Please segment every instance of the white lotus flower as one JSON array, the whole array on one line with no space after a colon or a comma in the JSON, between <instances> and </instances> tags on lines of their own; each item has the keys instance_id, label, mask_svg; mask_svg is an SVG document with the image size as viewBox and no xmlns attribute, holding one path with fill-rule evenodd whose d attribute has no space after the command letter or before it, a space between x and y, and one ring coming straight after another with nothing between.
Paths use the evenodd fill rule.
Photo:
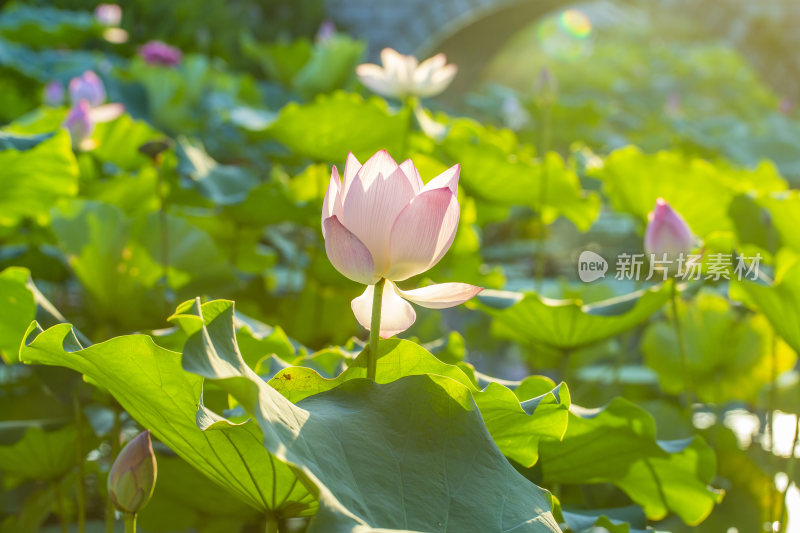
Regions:
<instances>
[{"instance_id":1,"label":"white lotus flower","mask_svg":"<svg viewBox=\"0 0 800 533\"><path fill-rule=\"evenodd\" d=\"M446 56L440 53L420 63L414 56L401 54L390 48L384 48L381 53L382 66L367 63L357 66L356 72L361 82L372 91L383 96L401 99L410 96L425 98L435 96L443 92L452 81L457 71L456 64L446 64Z\"/></svg>"}]
</instances>

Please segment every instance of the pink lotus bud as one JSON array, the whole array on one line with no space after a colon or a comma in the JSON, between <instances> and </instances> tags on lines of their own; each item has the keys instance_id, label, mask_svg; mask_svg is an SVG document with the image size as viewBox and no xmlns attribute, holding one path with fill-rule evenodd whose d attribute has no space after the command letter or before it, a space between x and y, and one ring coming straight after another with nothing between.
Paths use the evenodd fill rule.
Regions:
<instances>
[{"instance_id":1,"label":"pink lotus bud","mask_svg":"<svg viewBox=\"0 0 800 533\"><path fill-rule=\"evenodd\" d=\"M86 143L92 134L94 127L94 123L91 117L91 109L88 102L85 99L80 101L71 108L63 124L64 127L69 131L72 141L73 148L77 149Z\"/></svg>"},{"instance_id":2,"label":"pink lotus bud","mask_svg":"<svg viewBox=\"0 0 800 533\"><path fill-rule=\"evenodd\" d=\"M446 283L409 291L401 291L391 282L404 280L424 272L435 266L447 251L454 239L460 214L457 192L460 165L455 165L424 185L411 159L399 165L382 149L362 166L352 153L348 155L342 181L335 166L322 209L322 228L327 254L334 267L346 277L369 286L363 295L353 300L352 307L357 319L365 328L369 329L373 284L383 278L388 279L384 293L381 335L387 337L405 330L413 324L416 314L406 300L431 308L444 308L461 304L479 293L482 288L460 283Z\"/></svg>"},{"instance_id":3,"label":"pink lotus bud","mask_svg":"<svg viewBox=\"0 0 800 533\"><path fill-rule=\"evenodd\" d=\"M665 110L667 114L671 116L675 116L680 115L682 111L681 98L680 93L675 92L671 92L668 96L665 105Z\"/></svg>"},{"instance_id":4,"label":"pink lotus bud","mask_svg":"<svg viewBox=\"0 0 800 533\"><path fill-rule=\"evenodd\" d=\"M157 476L157 465L151 442L149 429L138 435L127 444L118 455L111 468L107 482L107 488L110 499L116 508L122 513L136 513L146 506L153 493Z\"/></svg>"},{"instance_id":5,"label":"pink lotus bud","mask_svg":"<svg viewBox=\"0 0 800 533\"><path fill-rule=\"evenodd\" d=\"M779 103L779 111L781 114L788 115L793 111L794 107L794 103L791 98L787 97L782 97Z\"/></svg>"},{"instance_id":6,"label":"pink lotus bud","mask_svg":"<svg viewBox=\"0 0 800 533\"><path fill-rule=\"evenodd\" d=\"M116 4L107 4L99 4L95 9L94 14L96 19L101 25L111 27L116 27L120 25L122 17L122 10L120 6Z\"/></svg>"},{"instance_id":7,"label":"pink lotus bud","mask_svg":"<svg viewBox=\"0 0 800 533\"><path fill-rule=\"evenodd\" d=\"M644 246L647 254L655 254L656 259L661 260L664 254L667 254L667 259L675 263L681 254L688 254L693 248L696 240L690 228L681 215L677 212L662 198L658 198L654 209L648 216L648 225L645 233Z\"/></svg>"},{"instance_id":8,"label":"pink lotus bud","mask_svg":"<svg viewBox=\"0 0 800 533\"><path fill-rule=\"evenodd\" d=\"M177 66L181 63L182 57L182 52L177 48L160 41L151 41L139 48L139 53L143 60L149 64L173 67Z\"/></svg>"},{"instance_id":9,"label":"pink lotus bud","mask_svg":"<svg viewBox=\"0 0 800 533\"><path fill-rule=\"evenodd\" d=\"M51 81L44 87L43 97L44 103L49 106L55 107L59 106L64 102L65 92L63 84L58 81Z\"/></svg>"},{"instance_id":10,"label":"pink lotus bud","mask_svg":"<svg viewBox=\"0 0 800 533\"><path fill-rule=\"evenodd\" d=\"M328 42L336 33L336 28L334 23L330 20L324 20L321 24L319 28L315 37L315 41L320 44Z\"/></svg>"},{"instance_id":11,"label":"pink lotus bud","mask_svg":"<svg viewBox=\"0 0 800 533\"><path fill-rule=\"evenodd\" d=\"M356 69L356 73L363 84L375 93L386 97L403 98L409 96L416 96L423 98L435 96L443 92L452 81L457 71L456 65L446 63L446 55L438 54L420 63L414 56L401 54L390 48L384 48L381 53L382 66L374 64L361 64Z\"/></svg>"},{"instance_id":12,"label":"pink lotus bud","mask_svg":"<svg viewBox=\"0 0 800 533\"><path fill-rule=\"evenodd\" d=\"M106 101L106 92L102 80L92 71L85 71L81 76L73 78L69 84L70 99L74 105L82 100L86 100L91 107L100 105Z\"/></svg>"}]
</instances>

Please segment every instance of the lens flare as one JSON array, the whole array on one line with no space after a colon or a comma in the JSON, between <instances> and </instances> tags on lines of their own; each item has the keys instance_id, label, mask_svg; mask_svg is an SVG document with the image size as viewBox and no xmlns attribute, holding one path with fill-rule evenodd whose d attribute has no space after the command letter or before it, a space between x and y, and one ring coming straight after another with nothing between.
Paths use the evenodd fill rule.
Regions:
<instances>
[{"instance_id":1,"label":"lens flare","mask_svg":"<svg viewBox=\"0 0 800 533\"><path fill-rule=\"evenodd\" d=\"M590 35L592 28L590 19L582 12L576 9L568 9L559 15L559 25L567 32L574 37L580 39L584 39Z\"/></svg>"}]
</instances>

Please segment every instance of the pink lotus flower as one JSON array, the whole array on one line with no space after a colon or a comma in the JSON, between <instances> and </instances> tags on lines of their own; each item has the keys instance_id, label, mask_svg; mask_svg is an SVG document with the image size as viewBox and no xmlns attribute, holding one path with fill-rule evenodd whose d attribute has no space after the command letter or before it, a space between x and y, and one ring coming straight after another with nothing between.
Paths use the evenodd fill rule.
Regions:
<instances>
[{"instance_id":1,"label":"pink lotus flower","mask_svg":"<svg viewBox=\"0 0 800 533\"><path fill-rule=\"evenodd\" d=\"M58 81L51 81L44 87L43 97L44 103L49 106L55 107L59 106L63 103L65 95L65 90L63 84Z\"/></svg>"},{"instance_id":2,"label":"pink lotus flower","mask_svg":"<svg viewBox=\"0 0 800 533\"><path fill-rule=\"evenodd\" d=\"M695 238L690 228L681 215L677 212L662 198L658 198L654 210L647 215L649 222L645 233L644 246L648 254L653 254L660 261L665 253L669 261L676 261L681 254L688 254L693 248L695 244Z\"/></svg>"},{"instance_id":3,"label":"pink lotus flower","mask_svg":"<svg viewBox=\"0 0 800 533\"><path fill-rule=\"evenodd\" d=\"M139 48L139 53L143 60L149 64L173 67L177 66L181 63L182 57L182 52L177 48L160 41L151 41Z\"/></svg>"},{"instance_id":4,"label":"pink lotus flower","mask_svg":"<svg viewBox=\"0 0 800 533\"><path fill-rule=\"evenodd\" d=\"M73 104L77 104L82 100L86 100L91 107L97 106L105 102L106 98L106 92L102 80L92 71L85 71L82 75L74 78L70 81L69 86L70 97Z\"/></svg>"},{"instance_id":5,"label":"pink lotus flower","mask_svg":"<svg viewBox=\"0 0 800 533\"><path fill-rule=\"evenodd\" d=\"M439 309L458 305L474 297L482 288L462 283L445 283L407 291L400 290L393 282L405 280L428 270L437 264L450 247L457 229L460 212L457 195L460 166L455 165L424 185L418 172L410 159L398 165L386 151L382 149L362 166L352 153L348 155L342 181L335 165L322 209L322 228L327 254L334 267L349 279L368 285L364 293L352 301L352 309L359 323L369 330L375 282L385 279L380 336L386 338L406 330L415 322L416 314L408 301L430 308Z\"/></svg>"},{"instance_id":6,"label":"pink lotus flower","mask_svg":"<svg viewBox=\"0 0 800 533\"><path fill-rule=\"evenodd\" d=\"M136 513L146 506L153 493L157 476L157 464L150 437L150 431L146 430L135 437L124 447L115 460L109 472L107 480L107 488L110 499L116 508L122 513Z\"/></svg>"},{"instance_id":7,"label":"pink lotus flower","mask_svg":"<svg viewBox=\"0 0 800 533\"><path fill-rule=\"evenodd\" d=\"M95 18L101 25L111 27L117 27L121 23L122 15L122 10L120 6L116 4L100 4L96 7L94 12Z\"/></svg>"},{"instance_id":8,"label":"pink lotus flower","mask_svg":"<svg viewBox=\"0 0 800 533\"><path fill-rule=\"evenodd\" d=\"M443 92L452 81L457 71L456 64L446 64L446 55L438 54L424 61L420 64L414 56L401 54L390 48L384 48L381 53L382 66L374 64L361 64L355 70L361 82L373 92L386 97L403 98L409 96L416 96L422 98L435 96Z\"/></svg>"},{"instance_id":9,"label":"pink lotus flower","mask_svg":"<svg viewBox=\"0 0 800 533\"><path fill-rule=\"evenodd\" d=\"M69 132L72 142L73 148L86 147L94 128L94 123L91 118L91 109L87 100L82 99L70 109L64 122L63 125Z\"/></svg>"},{"instance_id":10,"label":"pink lotus flower","mask_svg":"<svg viewBox=\"0 0 800 533\"><path fill-rule=\"evenodd\" d=\"M64 122L63 126L69 131L74 149L88 150L94 148L94 144L90 138L97 123L109 122L116 119L123 114L125 109L123 105L118 103L107 104L96 107L90 107L87 99L82 99L70 109Z\"/></svg>"}]
</instances>

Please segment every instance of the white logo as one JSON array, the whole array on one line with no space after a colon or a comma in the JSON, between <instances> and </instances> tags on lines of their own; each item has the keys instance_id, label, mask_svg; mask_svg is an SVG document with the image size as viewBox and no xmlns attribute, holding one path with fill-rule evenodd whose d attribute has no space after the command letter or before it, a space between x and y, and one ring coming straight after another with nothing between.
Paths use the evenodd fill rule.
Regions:
<instances>
[{"instance_id":1,"label":"white logo","mask_svg":"<svg viewBox=\"0 0 800 533\"><path fill-rule=\"evenodd\" d=\"M588 283L604 277L608 269L608 263L603 257L592 251L584 251L579 255L578 270L578 275L581 281Z\"/></svg>"}]
</instances>

